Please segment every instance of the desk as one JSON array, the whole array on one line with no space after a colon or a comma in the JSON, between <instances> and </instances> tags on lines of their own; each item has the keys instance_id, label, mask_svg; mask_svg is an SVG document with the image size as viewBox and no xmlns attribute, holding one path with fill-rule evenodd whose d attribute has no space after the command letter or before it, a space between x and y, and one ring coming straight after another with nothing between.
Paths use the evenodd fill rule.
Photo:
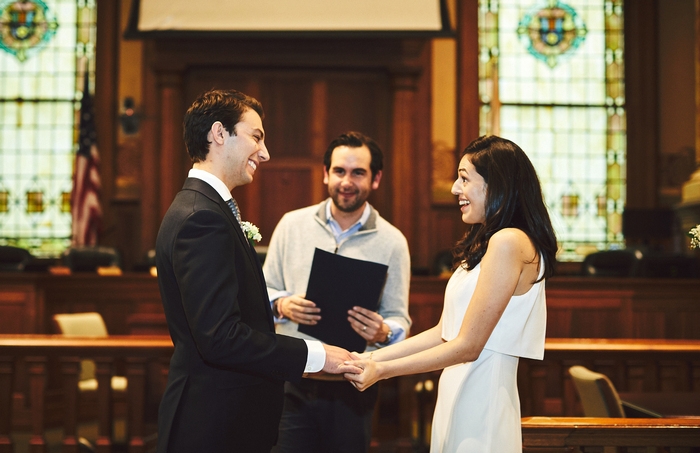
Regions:
<instances>
[{"instance_id":1,"label":"desk","mask_svg":"<svg viewBox=\"0 0 700 453\"><path fill-rule=\"evenodd\" d=\"M101 276L91 273L76 273L72 275L53 275L42 273L0 273L0 333L54 333L52 323L52 315L57 313L95 311L102 314L110 334L121 335L129 333L128 317L137 314L150 314L162 316L163 312L158 286L156 278L144 273L129 273L119 276Z\"/></svg>"},{"instance_id":2,"label":"desk","mask_svg":"<svg viewBox=\"0 0 700 453\"><path fill-rule=\"evenodd\" d=\"M652 279L573 277L554 277L547 282L548 327L547 336L551 338L641 338L700 339L700 279ZM157 279L145 273L127 273L121 276L100 276L89 273L78 273L67 276L32 273L0 273L0 333L52 333L51 316L56 313L66 312L99 311L103 316L110 334L147 333L166 333ZM436 325L442 312L443 300L447 279L435 277L413 276L411 282L409 310L413 320L412 335Z\"/></svg>"},{"instance_id":3,"label":"desk","mask_svg":"<svg viewBox=\"0 0 700 453\"><path fill-rule=\"evenodd\" d=\"M546 282L547 312L547 338L633 338L700 339L700 279L660 279L581 277L553 277ZM443 297L447 280L434 277L413 277L411 281L410 302L410 313L414 323L410 333L418 333L437 324L442 311Z\"/></svg>"}]
</instances>

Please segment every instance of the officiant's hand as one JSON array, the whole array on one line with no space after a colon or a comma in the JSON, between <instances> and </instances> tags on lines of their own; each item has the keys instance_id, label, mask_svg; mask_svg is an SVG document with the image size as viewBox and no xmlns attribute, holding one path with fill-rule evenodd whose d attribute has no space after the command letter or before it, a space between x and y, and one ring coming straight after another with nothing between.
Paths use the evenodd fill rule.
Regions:
<instances>
[{"instance_id":1,"label":"officiant's hand","mask_svg":"<svg viewBox=\"0 0 700 453\"><path fill-rule=\"evenodd\" d=\"M304 298L304 295L291 295L293 296L281 297L276 301L277 305L277 311L283 318L287 318L300 324L313 325L317 324L321 318L320 313L320 308L316 307L315 303Z\"/></svg>"},{"instance_id":2,"label":"officiant's hand","mask_svg":"<svg viewBox=\"0 0 700 453\"><path fill-rule=\"evenodd\" d=\"M348 313L348 320L353 330L366 340L369 344L380 343L384 343L388 338L390 327L383 322L383 317L378 313L355 305Z\"/></svg>"}]
</instances>

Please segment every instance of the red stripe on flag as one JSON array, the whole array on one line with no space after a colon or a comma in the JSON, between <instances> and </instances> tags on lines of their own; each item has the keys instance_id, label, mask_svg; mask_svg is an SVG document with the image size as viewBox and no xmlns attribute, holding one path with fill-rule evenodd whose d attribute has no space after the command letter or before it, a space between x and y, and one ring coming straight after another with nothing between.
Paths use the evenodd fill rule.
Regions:
<instances>
[{"instance_id":1,"label":"red stripe on flag","mask_svg":"<svg viewBox=\"0 0 700 453\"><path fill-rule=\"evenodd\" d=\"M99 172L99 157L96 146L92 144L89 158L79 152L76 157L73 181L73 190L71 198L72 212L72 246L96 245L98 233L101 227L102 213L100 205L100 199L101 184Z\"/></svg>"}]
</instances>

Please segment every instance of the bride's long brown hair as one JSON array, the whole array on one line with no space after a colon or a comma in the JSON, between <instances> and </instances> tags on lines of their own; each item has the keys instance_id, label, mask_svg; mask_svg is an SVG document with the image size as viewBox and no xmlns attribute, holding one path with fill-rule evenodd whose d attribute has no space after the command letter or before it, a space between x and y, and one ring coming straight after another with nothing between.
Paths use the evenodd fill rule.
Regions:
<instances>
[{"instance_id":1,"label":"bride's long brown hair","mask_svg":"<svg viewBox=\"0 0 700 453\"><path fill-rule=\"evenodd\" d=\"M463 238L458 241L453 250L453 267L463 266L467 269L472 269L479 264L485 253L490 239L497 231L506 228L517 228L525 232L534 244L537 253L533 258L533 262L541 253L544 263L544 274L538 281L553 275L556 262L557 243L555 234L545 205L539 180L532 164L521 148L511 141L495 136L482 136L473 141L466 147L461 156L467 156L486 183L485 220L484 224L474 224L469 226Z\"/></svg>"}]
</instances>

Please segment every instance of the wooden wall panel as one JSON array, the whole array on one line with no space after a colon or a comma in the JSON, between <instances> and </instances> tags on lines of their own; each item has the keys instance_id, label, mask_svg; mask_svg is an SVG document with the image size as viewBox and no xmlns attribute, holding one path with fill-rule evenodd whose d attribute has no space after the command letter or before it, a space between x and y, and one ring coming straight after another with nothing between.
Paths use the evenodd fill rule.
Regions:
<instances>
[{"instance_id":1,"label":"wooden wall panel","mask_svg":"<svg viewBox=\"0 0 700 453\"><path fill-rule=\"evenodd\" d=\"M455 197L455 203L451 206L441 206L433 208L433 214L429 230L423 233L427 236L430 246L431 253L429 265L432 266L436 254L443 251L451 250L454 245L464 234L466 230L466 226L461 220L461 213Z\"/></svg>"},{"instance_id":2,"label":"wooden wall panel","mask_svg":"<svg viewBox=\"0 0 700 453\"><path fill-rule=\"evenodd\" d=\"M185 88L185 103L183 111L183 116L187 107L202 93L211 89L235 89L251 95L249 88L249 77L234 69L227 69L206 67L208 68L192 68L187 71L184 84Z\"/></svg>"},{"instance_id":3,"label":"wooden wall panel","mask_svg":"<svg viewBox=\"0 0 700 453\"><path fill-rule=\"evenodd\" d=\"M265 71L258 75L254 72L243 74L249 78L257 78L260 86L260 94L258 98L265 110L265 119L263 123L266 133L266 143L272 159L278 160L288 158L308 157L311 153L312 121L313 81L311 73L296 71Z\"/></svg>"},{"instance_id":4,"label":"wooden wall panel","mask_svg":"<svg viewBox=\"0 0 700 453\"><path fill-rule=\"evenodd\" d=\"M270 237L279 220L286 212L313 204L310 187L319 183L313 179L315 173L310 165L298 168L292 168L282 165L264 169L260 183L261 190L259 202L263 203L265 207L261 212L260 224L263 235L262 244L269 244Z\"/></svg>"},{"instance_id":5,"label":"wooden wall panel","mask_svg":"<svg viewBox=\"0 0 700 453\"><path fill-rule=\"evenodd\" d=\"M696 300L696 302L692 308L685 304L676 312L673 315L670 323L667 323L667 328L665 338L696 338L700 337L700 309ZM673 333L671 331L673 325L677 326L677 331Z\"/></svg>"},{"instance_id":6,"label":"wooden wall panel","mask_svg":"<svg viewBox=\"0 0 700 453\"><path fill-rule=\"evenodd\" d=\"M700 281L693 279L642 279L620 278L555 277L547 281L547 338L597 338L700 339ZM414 277L411 282L410 309L417 328L412 330L413 335L437 323L442 309L442 298L447 280L435 277Z\"/></svg>"},{"instance_id":7,"label":"wooden wall panel","mask_svg":"<svg viewBox=\"0 0 700 453\"><path fill-rule=\"evenodd\" d=\"M273 159L287 152L302 152L304 147L291 147L286 137L310 136L306 144L317 157L335 132L350 127L367 130L386 149L394 148L389 132L397 112L392 111L392 87L377 90L361 89L363 95L355 96L353 90L333 93L336 82L322 74L336 71L346 77L336 85L352 86L354 74L376 78L380 88L390 84L400 71L415 71L419 88L414 105L416 120L411 126L417 136L414 157L430 155L430 128L421 127L431 122L429 94L418 99L429 78L431 60L422 58L429 50L409 46L417 42L430 43L430 39L387 39L361 36L338 39L303 37L266 38L217 35L207 38L144 39L141 65L143 99L140 137L143 163L140 185L140 224L137 230L118 237L114 234L113 192L114 172L109 168L114 162L118 107L121 103L115 81L124 76L124 68L118 68L121 35L119 7L131 2L99 0L96 105L103 114L98 116L98 139L103 162L104 205L107 230L104 244L133 249L127 256L139 257L154 244L161 218L184 178L182 171L190 166L181 142L181 121L184 109L197 94L221 81L263 100L271 113L279 97L288 99L283 103L300 105L280 127L283 133L270 130ZM625 3L625 52L628 143L627 207L652 207L658 203L658 169L652 164L658 160L658 7L660 0ZM457 150L461 149L478 135L479 112L478 79L478 0L456 1L457 11ZM424 200L410 206L411 212L406 213L415 237L410 245L415 267L425 272L436 253L461 234L449 235L463 228L458 216L443 216L442 208ZM414 159L409 181L413 194L428 188L431 168L423 159ZM375 203L384 208L391 201L382 199L405 196L402 186L390 186L392 178L387 178ZM255 71L285 73L288 79L270 87L262 76L243 80L235 74L255 74ZM322 75L303 80L304 85L313 84L311 101L307 101L305 91L295 86L295 76L305 71ZM297 115L310 121L310 131L290 128ZM350 124L359 117L346 116L347 104L364 113L358 126ZM170 76L183 79L182 86L164 84ZM175 99L167 89L185 90ZM391 209L382 209L382 214L391 219L394 215ZM140 235L140 241L124 241L131 235ZM132 226L119 224L119 229ZM368 130L376 125L376 132Z\"/></svg>"},{"instance_id":8,"label":"wooden wall panel","mask_svg":"<svg viewBox=\"0 0 700 453\"><path fill-rule=\"evenodd\" d=\"M602 290L569 291L565 290L547 290L548 307L547 337L574 337L578 338L593 337L625 338L630 336L623 318L627 311L622 308L626 303L628 294L617 292L612 293Z\"/></svg>"},{"instance_id":9,"label":"wooden wall panel","mask_svg":"<svg viewBox=\"0 0 700 453\"><path fill-rule=\"evenodd\" d=\"M160 74L158 87L160 107L160 162L159 171L161 176L159 180L160 196L160 220L164 216L176 193L182 188L182 184L186 176L186 172L191 165L186 153L183 141L182 123L184 110L184 101L182 95L182 80L181 75L175 72Z\"/></svg>"},{"instance_id":10,"label":"wooden wall panel","mask_svg":"<svg viewBox=\"0 0 700 453\"><path fill-rule=\"evenodd\" d=\"M139 184L140 190L140 208L141 220L138 231L129 232L140 239L140 248L134 252L140 256L155 247L155 240L162 218L160 210L161 191L159 173L159 165L160 161L158 132L160 110L158 104L159 91L155 89L156 83L156 74L153 68L145 67L143 74L143 100L141 126L142 131L149 131L140 134L142 151L141 168ZM144 55L151 55L154 47L150 42L144 45Z\"/></svg>"},{"instance_id":11,"label":"wooden wall panel","mask_svg":"<svg viewBox=\"0 0 700 453\"><path fill-rule=\"evenodd\" d=\"M694 323L700 311L700 281L693 279L636 279L556 277L547 282L548 338L603 338L700 339L700 323ZM50 326L50 318L53 313L98 310L104 315L110 331L120 335L128 332L127 318L135 314L160 315L162 310L157 280L146 274L129 273L116 277L103 277L89 273L80 273L70 276L24 273L0 273L0 329L0 333L15 333L18 324L27 328L21 333L46 333ZM436 325L440 318L447 279L434 277L414 277L411 281L409 309L413 322L411 333L416 334ZM302 168L292 172L286 169L279 170L295 181L300 181L312 174ZM22 320L17 323L16 312L18 306L22 306ZM299 199L298 204L308 204L308 200ZM297 195L302 198L306 192L299 190ZM264 236L269 236L272 231L263 230ZM584 291L580 287L598 288Z\"/></svg>"},{"instance_id":12,"label":"wooden wall panel","mask_svg":"<svg viewBox=\"0 0 700 453\"><path fill-rule=\"evenodd\" d=\"M417 127L416 112L426 110L426 99L416 97L430 62L425 56L429 48L429 38L379 38L365 37L328 39L284 37L259 39L232 35L192 38L154 39L146 46L145 73L154 76L145 80L144 93L156 92L158 96L145 96L145 102L158 104L143 107L157 117L157 140L153 143L159 164L143 177L143 191L158 191L158 220L162 217L182 183L191 164L182 143L182 117L187 107L198 94L210 88L236 88L260 100L266 112L264 123L271 162L262 166L254 183L233 190L244 217L258 225L264 231L272 231L281 215L303 200L313 204L327 196L322 181L322 158L329 141L344 131L358 130L376 139L385 153L384 176L379 188L369 199L384 217L405 231L411 250L422 250L421 261L426 255L425 236L411 237L418 211L427 207L416 202L415 194L419 189L416 176L429 168L417 163L415 157L429 152L428 119ZM297 193L291 204L277 193L278 185L265 171L274 172L283 167L297 172L301 167L310 170L304 186L308 192L305 198ZM157 231L154 216L141 210L154 241Z\"/></svg>"},{"instance_id":13,"label":"wooden wall panel","mask_svg":"<svg viewBox=\"0 0 700 453\"><path fill-rule=\"evenodd\" d=\"M111 208L115 193L116 171L116 163L117 116L121 100L117 100L118 73L118 46L120 30L119 23L119 2L100 0L97 10L97 19L95 57L95 84L94 91L95 119L97 134L97 142L101 163L99 171L102 184L100 200L103 211L103 227L99 239L101 245L118 246L119 242L115 234L118 223L118 219Z\"/></svg>"},{"instance_id":14,"label":"wooden wall panel","mask_svg":"<svg viewBox=\"0 0 700 453\"><path fill-rule=\"evenodd\" d=\"M457 29L457 94L458 98L457 111L457 150L461 151L473 140L479 136L479 111L481 102L479 96L479 67L478 16L479 6L477 0L462 0L457 3L458 24Z\"/></svg>"},{"instance_id":15,"label":"wooden wall panel","mask_svg":"<svg viewBox=\"0 0 700 453\"><path fill-rule=\"evenodd\" d=\"M392 189L389 193L391 214L388 218L405 236L410 247L417 242L417 237L414 231L415 217L409 214L416 209L416 194L419 189L415 185L417 170L415 163L415 156L417 152L415 130L416 115L415 106L417 102L417 78L415 73L404 73L394 74L392 80L392 101L393 121L391 131L394 152L387 158L392 170L390 184Z\"/></svg>"},{"instance_id":16,"label":"wooden wall panel","mask_svg":"<svg viewBox=\"0 0 700 453\"><path fill-rule=\"evenodd\" d=\"M681 338L700 338L700 304L698 299L689 298L684 295L680 295L663 306L659 306L651 297L635 301L633 309L634 324L637 330L645 332L653 338L666 338L670 339Z\"/></svg>"},{"instance_id":17,"label":"wooden wall panel","mask_svg":"<svg viewBox=\"0 0 700 453\"><path fill-rule=\"evenodd\" d=\"M652 338L664 338L666 319L664 311L657 308L649 307L643 307L634 311L633 316L633 320L635 327L635 333L644 332ZM669 338L678 338L674 336Z\"/></svg>"},{"instance_id":18,"label":"wooden wall panel","mask_svg":"<svg viewBox=\"0 0 700 453\"><path fill-rule=\"evenodd\" d=\"M626 208L655 208L658 204L658 178L659 170L656 165L658 149L659 131L658 61L659 57L658 44L658 5L656 1L640 1L636 2L626 2L624 6L625 47L625 85L627 141L626 149L627 153L627 191Z\"/></svg>"},{"instance_id":19,"label":"wooden wall panel","mask_svg":"<svg viewBox=\"0 0 700 453\"><path fill-rule=\"evenodd\" d=\"M2 289L0 292L0 332L5 333L24 333L34 331L36 324L36 319L39 314L37 310L38 305L37 300L40 296L37 291L34 284L30 282L26 283L13 284L8 282L2 285Z\"/></svg>"},{"instance_id":20,"label":"wooden wall panel","mask_svg":"<svg viewBox=\"0 0 700 453\"><path fill-rule=\"evenodd\" d=\"M392 221L390 190L393 176L396 170L392 168L391 157L393 150L388 128L390 122L389 91L387 75L373 71L368 71L360 74L343 72L341 76L330 78L327 84L327 101L326 108L327 124L324 143L324 152L330 142L340 134L352 130L361 132L373 138L379 145L383 152L384 158L384 166L383 175L379 188L372 193L369 200L385 219Z\"/></svg>"},{"instance_id":21,"label":"wooden wall panel","mask_svg":"<svg viewBox=\"0 0 700 453\"><path fill-rule=\"evenodd\" d=\"M385 153L390 152L388 130L389 123L388 116L390 114L388 102L389 86L388 78L386 73L376 71L348 72L342 71L334 77L328 77L327 90L327 105L328 121L326 140L326 145L339 134L351 130L361 131L375 139Z\"/></svg>"},{"instance_id":22,"label":"wooden wall panel","mask_svg":"<svg viewBox=\"0 0 700 453\"><path fill-rule=\"evenodd\" d=\"M387 74L377 70L355 71L331 70L255 69L218 68L193 68L184 78L185 104L189 105L200 92L213 88L237 89L257 98L262 104L265 111L263 124L266 131L266 142L271 158L270 162L262 164L256 175L254 183L235 188L232 193L237 200L244 218L256 224L264 234L261 244L267 244L271 234L282 215L288 211L319 202L328 195L323 181L323 154L329 142L338 135L349 130L358 130L377 140L385 153L385 174L391 174L389 162L391 151L389 140L389 87ZM389 184L385 182L372 194L370 201L385 217L390 215L389 198L386 194ZM190 168L189 158L181 155L173 158Z\"/></svg>"},{"instance_id":23,"label":"wooden wall panel","mask_svg":"<svg viewBox=\"0 0 700 453\"><path fill-rule=\"evenodd\" d=\"M118 277L102 277L92 274L87 273L79 275L50 277L41 280L39 284L44 293L45 313L38 326L38 333L54 333L51 318L54 313L67 313L97 311L102 315L108 330L111 334L128 334L127 318L134 313L162 313L163 309L156 279L146 274L135 274Z\"/></svg>"}]
</instances>

